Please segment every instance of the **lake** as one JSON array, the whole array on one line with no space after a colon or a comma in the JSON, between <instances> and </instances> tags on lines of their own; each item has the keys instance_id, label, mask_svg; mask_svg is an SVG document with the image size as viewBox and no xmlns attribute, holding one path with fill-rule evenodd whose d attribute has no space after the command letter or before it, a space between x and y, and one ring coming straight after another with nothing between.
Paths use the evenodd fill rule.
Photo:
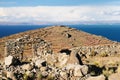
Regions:
<instances>
[{"instance_id":1,"label":"lake","mask_svg":"<svg viewBox=\"0 0 120 80\"><path fill-rule=\"evenodd\" d=\"M92 34L99 35L106 37L111 40L120 42L120 25L67 25L69 26L77 29L80 30L87 32ZM34 30L35 29L47 27L49 25L0 25L0 38L14 34L30 30Z\"/></svg>"}]
</instances>

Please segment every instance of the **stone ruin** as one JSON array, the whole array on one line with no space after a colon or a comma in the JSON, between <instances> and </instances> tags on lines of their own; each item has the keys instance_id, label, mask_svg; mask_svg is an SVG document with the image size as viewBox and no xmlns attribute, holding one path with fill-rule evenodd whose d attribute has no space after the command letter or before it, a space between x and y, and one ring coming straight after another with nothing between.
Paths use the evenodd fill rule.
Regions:
<instances>
[{"instance_id":1,"label":"stone ruin","mask_svg":"<svg viewBox=\"0 0 120 80\"><path fill-rule=\"evenodd\" d=\"M26 35L23 37L19 38L6 41L5 46L5 57L9 56L9 55L13 56L21 61L23 59L23 55L25 48L26 45L30 45L30 46L32 50L33 57L40 55L38 56L43 55L45 55L47 53L51 53L52 51L50 47L50 44L49 44L43 40L37 37L35 38L30 38L30 36ZM41 53L43 54L40 54Z\"/></svg>"},{"instance_id":2,"label":"stone ruin","mask_svg":"<svg viewBox=\"0 0 120 80\"><path fill-rule=\"evenodd\" d=\"M37 37L35 38L30 38L30 36L26 35L26 36L16 39L6 41L5 50L5 63L4 65L5 67L0 68L1 70L2 76L0 75L1 76L0 79L20 80L41 80L43 79L48 80L48 78L53 78L52 80L68 80L78 79L80 80L84 78L86 79L88 74L88 66L86 65L80 64L83 62L80 62L80 58L76 51L66 50L60 50L62 51L56 54L51 54L53 53L50 47L50 44L43 40ZM23 63L22 60L24 56L23 56L26 45L29 45L31 48L33 56L32 61L31 61L27 63ZM17 61L17 60L21 62L20 63L19 65ZM25 77L27 74L27 79L25 79ZM6 76L2 75L5 74ZM32 78L31 76L32 74ZM22 64L21 63L22 62Z\"/></svg>"},{"instance_id":3,"label":"stone ruin","mask_svg":"<svg viewBox=\"0 0 120 80\"><path fill-rule=\"evenodd\" d=\"M120 53L120 44L105 44L107 45L103 45L89 46L82 46L74 48L71 49L79 52L78 53L78 54L88 57L90 56L101 55L103 53L105 53L109 56L113 55L118 54ZM93 54L94 54L95 55L93 55Z\"/></svg>"},{"instance_id":4,"label":"stone ruin","mask_svg":"<svg viewBox=\"0 0 120 80\"><path fill-rule=\"evenodd\" d=\"M2 66L0 63L0 79L4 79L17 80L94 80L105 80L105 76L100 74L101 75L95 76L91 76L90 72L90 67L89 65L85 65L81 59L84 56L86 57L87 55L85 54L89 54L88 55L92 52L92 49L94 49L94 51L98 53L102 51L111 51L112 48L113 52L116 51L116 48L120 48L113 45L109 46L90 46L88 47L84 46L78 47L71 49L62 49L59 53L55 54L51 54L53 53L50 47L51 45L45 41L37 37L35 38L30 38L30 36L26 35L26 36L16 39L6 41L5 50L5 65ZM22 61L24 52L26 45L28 45L32 48L31 49L33 56L32 61L29 62L29 63L13 65L15 60L13 59L15 58L20 61ZM85 55L83 55L84 53ZM3 75L4 74L6 75Z\"/></svg>"}]
</instances>

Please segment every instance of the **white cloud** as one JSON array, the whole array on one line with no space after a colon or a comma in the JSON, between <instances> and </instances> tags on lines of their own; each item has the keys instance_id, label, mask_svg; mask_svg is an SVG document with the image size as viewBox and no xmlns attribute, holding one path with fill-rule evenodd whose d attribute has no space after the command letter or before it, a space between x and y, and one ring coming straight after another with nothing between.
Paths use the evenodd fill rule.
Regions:
<instances>
[{"instance_id":1,"label":"white cloud","mask_svg":"<svg viewBox=\"0 0 120 80\"><path fill-rule=\"evenodd\" d=\"M120 6L67 6L69 7L65 6L37 6L35 7L1 7L0 10L0 21L4 21L7 20L5 21L22 22L28 22L37 21L42 22L40 21L44 22L48 21L53 22L61 22L68 21L66 22L73 21L102 21L100 20L105 21L109 21L113 20L120 21Z\"/></svg>"}]
</instances>

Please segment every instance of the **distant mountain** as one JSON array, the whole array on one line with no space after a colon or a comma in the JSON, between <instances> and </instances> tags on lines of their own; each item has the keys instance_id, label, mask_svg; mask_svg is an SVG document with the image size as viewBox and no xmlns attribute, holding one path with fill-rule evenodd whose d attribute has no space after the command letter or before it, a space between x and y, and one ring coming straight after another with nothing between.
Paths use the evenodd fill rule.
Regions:
<instances>
[{"instance_id":1,"label":"distant mountain","mask_svg":"<svg viewBox=\"0 0 120 80\"><path fill-rule=\"evenodd\" d=\"M80 24L87 25L105 25L103 24L108 25L120 25L120 21L72 21L64 22L66 21L61 22L63 21L59 22L55 22L45 21L39 22L37 21L33 22L35 21L31 22L0 22L0 25L62 25L60 24L65 25L76 25Z\"/></svg>"}]
</instances>

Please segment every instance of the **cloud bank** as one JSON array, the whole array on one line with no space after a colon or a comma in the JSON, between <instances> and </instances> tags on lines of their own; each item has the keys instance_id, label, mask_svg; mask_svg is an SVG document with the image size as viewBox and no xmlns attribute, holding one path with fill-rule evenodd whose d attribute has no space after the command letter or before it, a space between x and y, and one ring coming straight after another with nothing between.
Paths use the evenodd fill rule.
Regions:
<instances>
[{"instance_id":1,"label":"cloud bank","mask_svg":"<svg viewBox=\"0 0 120 80\"><path fill-rule=\"evenodd\" d=\"M10 22L70 22L75 21L73 22L82 21L120 21L120 6L38 6L34 7L0 7L0 22L5 22L3 21Z\"/></svg>"}]
</instances>

